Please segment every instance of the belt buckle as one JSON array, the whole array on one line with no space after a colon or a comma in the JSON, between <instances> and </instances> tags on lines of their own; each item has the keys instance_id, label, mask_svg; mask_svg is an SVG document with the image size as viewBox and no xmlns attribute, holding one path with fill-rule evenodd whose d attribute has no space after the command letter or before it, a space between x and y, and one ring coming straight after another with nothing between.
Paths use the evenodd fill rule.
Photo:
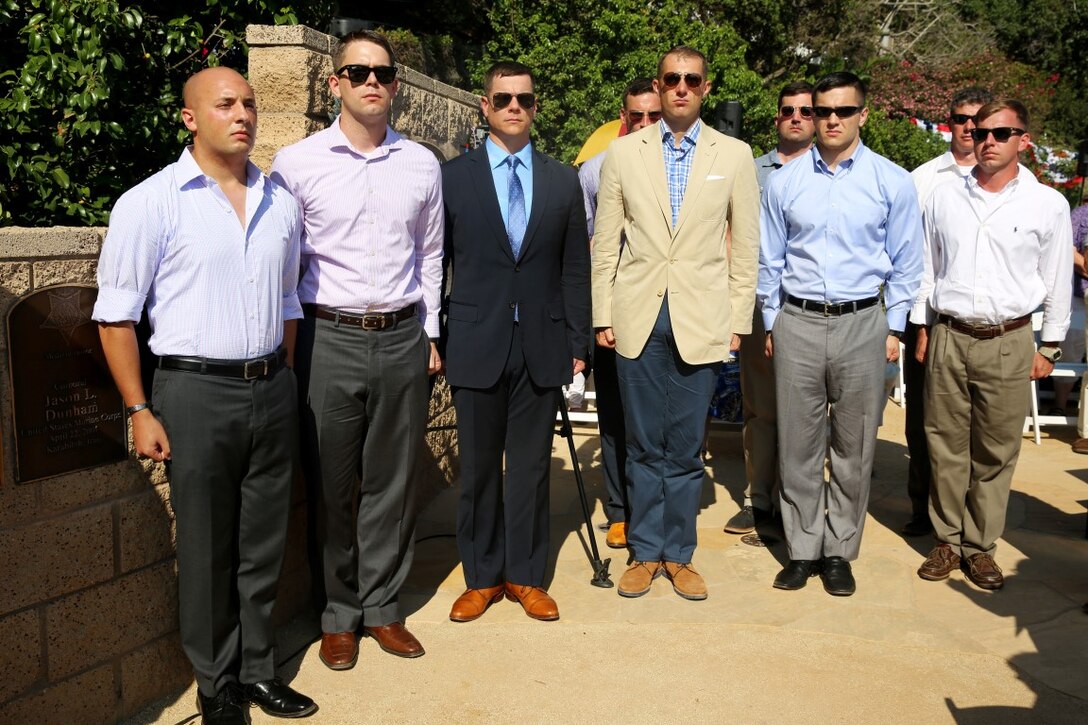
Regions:
<instances>
[{"instance_id":1,"label":"belt buckle","mask_svg":"<svg viewBox=\"0 0 1088 725\"><path fill-rule=\"evenodd\" d=\"M243 365L243 380L251 380L266 376L269 374L269 360L267 357L262 359L246 361ZM255 367L260 366L260 372L251 372L251 366Z\"/></svg>"},{"instance_id":2,"label":"belt buckle","mask_svg":"<svg viewBox=\"0 0 1088 725\"><path fill-rule=\"evenodd\" d=\"M369 314L362 317L361 329L369 331L379 331L384 329L386 320L385 315L381 314Z\"/></svg>"},{"instance_id":3,"label":"belt buckle","mask_svg":"<svg viewBox=\"0 0 1088 725\"><path fill-rule=\"evenodd\" d=\"M832 303L824 302L823 305L823 316L828 317L832 316L831 308L838 306Z\"/></svg>"}]
</instances>

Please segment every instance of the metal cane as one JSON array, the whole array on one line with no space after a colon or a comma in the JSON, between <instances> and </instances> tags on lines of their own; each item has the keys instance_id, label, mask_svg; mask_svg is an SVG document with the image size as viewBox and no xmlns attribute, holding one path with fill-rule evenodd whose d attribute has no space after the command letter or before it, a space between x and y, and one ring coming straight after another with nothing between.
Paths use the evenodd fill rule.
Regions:
<instances>
[{"instance_id":1,"label":"metal cane","mask_svg":"<svg viewBox=\"0 0 1088 725\"><path fill-rule=\"evenodd\" d=\"M580 497L580 501L585 521L587 534L591 550L590 561L594 574L590 581L592 585L603 588L611 588L615 584L611 581L608 570L611 559L601 560L591 521L591 515L576 449L573 439L573 432L570 421L565 400L560 395L559 410L561 417L561 424L558 434L567 439L574 473Z\"/></svg>"}]
</instances>

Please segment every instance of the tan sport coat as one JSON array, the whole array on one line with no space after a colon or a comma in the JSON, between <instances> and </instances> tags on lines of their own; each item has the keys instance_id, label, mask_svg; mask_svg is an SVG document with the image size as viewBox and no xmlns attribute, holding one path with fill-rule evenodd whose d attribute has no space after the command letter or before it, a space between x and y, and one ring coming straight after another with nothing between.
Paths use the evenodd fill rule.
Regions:
<instances>
[{"instance_id":1,"label":"tan sport coat","mask_svg":"<svg viewBox=\"0 0 1088 725\"><path fill-rule=\"evenodd\" d=\"M660 311L664 295L668 294L671 323L678 351L684 361L692 365L719 362L727 358L731 335L751 333L759 251L759 192L752 152L748 145L702 125L676 228L674 229L659 124L654 124L632 135L622 137L611 143L603 166L593 240L592 283L594 328L613 328L617 352L628 359L640 356ZM727 246L727 236L731 231L731 252Z\"/></svg>"}]
</instances>

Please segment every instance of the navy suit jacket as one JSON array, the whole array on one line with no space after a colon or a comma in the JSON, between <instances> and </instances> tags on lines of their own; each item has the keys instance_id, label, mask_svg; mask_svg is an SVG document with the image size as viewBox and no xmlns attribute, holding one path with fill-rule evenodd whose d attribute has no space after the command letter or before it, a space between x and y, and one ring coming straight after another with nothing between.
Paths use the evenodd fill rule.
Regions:
<instances>
[{"instance_id":1,"label":"navy suit jacket","mask_svg":"<svg viewBox=\"0 0 1088 725\"><path fill-rule=\"evenodd\" d=\"M514 311L517 306L526 366L533 383L543 387L562 386L572 380L572 358L587 360L592 336L588 245L583 198L575 169L533 150L533 199L519 260L513 259L484 145L471 152L448 161L442 167L448 273L452 274L443 333L447 381L451 386L485 389L497 383L506 364L514 328Z\"/></svg>"}]
</instances>

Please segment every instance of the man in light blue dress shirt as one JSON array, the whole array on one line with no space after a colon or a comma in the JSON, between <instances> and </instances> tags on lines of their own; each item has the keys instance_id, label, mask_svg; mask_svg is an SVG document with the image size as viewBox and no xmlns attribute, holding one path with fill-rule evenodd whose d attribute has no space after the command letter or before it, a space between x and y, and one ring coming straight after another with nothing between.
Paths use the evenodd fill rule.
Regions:
<instances>
[{"instance_id":1,"label":"man in light blue dress shirt","mask_svg":"<svg viewBox=\"0 0 1088 725\"><path fill-rule=\"evenodd\" d=\"M915 190L908 172L870 150L860 141L860 129L867 119L864 83L850 72L829 73L814 86L816 141L811 153L771 175L762 197L760 266L757 293L767 334L766 350L774 358L777 392L782 512L790 561L773 583L777 589L800 589L810 576L820 574L827 592L848 597L856 588L849 562L858 556L866 512L879 415L884 402L883 381L885 362L898 360L899 340L922 273L922 223ZM825 454L830 457L830 486L824 479Z\"/></svg>"},{"instance_id":2,"label":"man in light blue dress shirt","mask_svg":"<svg viewBox=\"0 0 1088 725\"><path fill-rule=\"evenodd\" d=\"M284 555L297 449L296 381L290 369L297 319L303 314L296 293L302 220L296 201L248 160L257 133L256 99L247 81L234 70L219 67L202 70L185 84L182 118L194 140L177 161L125 193L114 207L98 266L99 295L94 310L109 367L127 408L137 454L165 464L175 518L180 642L195 671L197 703L204 725L248 725L251 703L275 717L297 718L316 712L316 704L275 677L274 631L271 616ZM145 307L151 324L150 350L159 357L150 399L143 386L134 325Z\"/></svg>"}]
</instances>

